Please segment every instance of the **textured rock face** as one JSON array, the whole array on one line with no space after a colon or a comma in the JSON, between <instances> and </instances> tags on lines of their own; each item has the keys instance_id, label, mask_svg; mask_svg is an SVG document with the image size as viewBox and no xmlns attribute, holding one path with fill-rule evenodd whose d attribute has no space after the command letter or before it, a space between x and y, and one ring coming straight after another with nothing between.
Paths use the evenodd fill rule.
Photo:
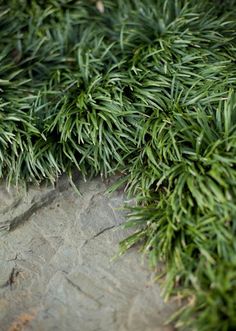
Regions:
<instances>
[{"instance_id":1,"label":"textured rock face","mask_svg":"<svg viewBox=\"0 0 236 331\"><path fill-rule=\"evenodd\" d=\"M14 192L9 193L2 187L0 191L1 198L0 207L0 229L10 231L1 231L0 246L0 331L55 331L165 331L173 329L163 326L174 309L173 305L164 304L160 296L160 290L158 284L152 281L152 276L136 250L132 250L122 257L114 258L118 251L118 242L126 236L127 232L119 226L124 219L120 209L124 200L122 194L114 194L108 197L104 194L106 187L99 179L86 183L79 181L80 197L65 181L59 188L46 188L30 189L28 195Z\"/></svg>"}]
</instances>

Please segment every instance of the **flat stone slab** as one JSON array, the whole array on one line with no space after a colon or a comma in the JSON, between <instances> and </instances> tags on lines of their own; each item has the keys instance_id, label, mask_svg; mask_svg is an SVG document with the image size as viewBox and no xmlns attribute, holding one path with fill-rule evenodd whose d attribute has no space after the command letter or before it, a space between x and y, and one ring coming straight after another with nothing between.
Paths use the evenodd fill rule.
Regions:
<instances>
[{"instance_id":1,"label":"flat stone slab","mask_svg":"<svg viewBox=\"0 0 236 331\"><path fill-rule=\"evenodd\" d=\"M135 248L122 257L114 258L117 254L119 241L126 237L128 232L119 226L124 220L124 214L121 209L124 201L123 193L117 193L107 197L105 193L107 186L98 179L85 183L81 181L78 184L81 196L72 188L65 184L55 188L31 188L26 196L23 192L7 192L2 185L0 189L1 200L0 207L0 228L1 232L0 245L0 331L152 331L162 331L173 330L171 326L164 325L167 320L176 308L173 303L165 304L160 295L160 288L153 280L153 276L140 255Z\"/></svg>"}]
</instances>

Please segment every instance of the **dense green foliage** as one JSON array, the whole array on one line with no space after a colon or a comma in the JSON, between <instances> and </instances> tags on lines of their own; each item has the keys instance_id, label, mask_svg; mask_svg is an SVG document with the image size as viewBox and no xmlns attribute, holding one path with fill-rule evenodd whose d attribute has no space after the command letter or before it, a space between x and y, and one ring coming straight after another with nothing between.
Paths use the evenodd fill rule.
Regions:
<instances>
[{"instance_id":1,"label":"dense green foliage","mask_svg":"<svg viewBox=\"0 0 236 331\"><path fill-rule=\"evenodd\" d=\"M51 0L0 0L0 177L7 178L9 183L16 183L20 180L35 181L46 179L53 181L64 171L69 172L76 166L84 176L100 174L107 176L118 171L123 174L118 184L125 184L130 193L137 195L138 205L130 209L127 226L136 227L137 231L121 244L122 252L138 242L143 242L143 251L148 255L151 266L155 266L158 260L165 260L167 267L165 286L165 295L175 294L187 299L187 303L176 320L181 329L205 331L236 331L236 89L236 1L200 0L128 0L104 1L105 13L101 14L92 3L87 1Z\"/></svg>"}]
</instances>

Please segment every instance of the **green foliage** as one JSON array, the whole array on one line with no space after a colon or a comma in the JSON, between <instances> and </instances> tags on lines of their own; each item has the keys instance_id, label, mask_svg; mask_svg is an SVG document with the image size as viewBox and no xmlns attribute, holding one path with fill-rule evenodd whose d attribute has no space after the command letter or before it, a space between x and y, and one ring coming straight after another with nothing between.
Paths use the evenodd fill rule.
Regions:
<instances>
[{"instance_id":1,"label":"green foliage","mask_svg":"<svg viewBox=\"0 0 236 331\"><path fill-rule=\"evenodd\" d=\"M236 247L235 243L236 225L236 54L236 1L225 1L222 6L221 1L149 0L104 0L105 14L100 14L92 2L71 0L51 1L2 1L0 7L0 176L7 179L9 183L16 183L20 180L33 181L49 180L54 181L61 172L71 172L74 167L78 168L84 177L99 174L107 176L119 171L124 175L120 181L137 197L137 206L129 209L127 227L134 227L138 230L120 244L122 252L139 242L143 242L143 251L148 255L151 267L160 260L164 260L167 266L165 285L165 296L175 294L187 299L187 303L175 319L180 329L225 331L236 330L236 291L235 287L236 271Z\"/></svg>"}]
</instances>

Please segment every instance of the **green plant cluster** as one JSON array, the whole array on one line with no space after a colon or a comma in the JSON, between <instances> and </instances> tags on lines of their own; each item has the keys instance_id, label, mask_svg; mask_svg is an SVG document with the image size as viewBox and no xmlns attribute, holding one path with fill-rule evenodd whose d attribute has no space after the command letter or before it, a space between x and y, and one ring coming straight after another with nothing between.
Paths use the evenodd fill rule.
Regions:
<instances>
[{"instance_id":1,"label":"green plant cluster","mask_svg":"<svg viewBox=\"0 0 236 331\"><path fill-rule=\"evenodd\" d=\"M127 226L136 228L135 233L120 244L122 252L139 242L143 242L143 251L148 255L151 267L161 260L166 262L165 296L176 295L184 299L185 305L175 318L177 325L181 330L218 331L236 331L236 104L236 4L234 0L221 2L216 0L104 0L105 13L100 13L90 1L63 0L0 0L0 177L6 178L9 183L17 183L21 180L33 182L45 179L53 181L63 172L70 174L73 168L77 166L83 176L101 175L106 177L118 172L123 175L117 185L126 185L129 192L137 197L137 206L129 209Z\"/></svg>"}]
</instances>

